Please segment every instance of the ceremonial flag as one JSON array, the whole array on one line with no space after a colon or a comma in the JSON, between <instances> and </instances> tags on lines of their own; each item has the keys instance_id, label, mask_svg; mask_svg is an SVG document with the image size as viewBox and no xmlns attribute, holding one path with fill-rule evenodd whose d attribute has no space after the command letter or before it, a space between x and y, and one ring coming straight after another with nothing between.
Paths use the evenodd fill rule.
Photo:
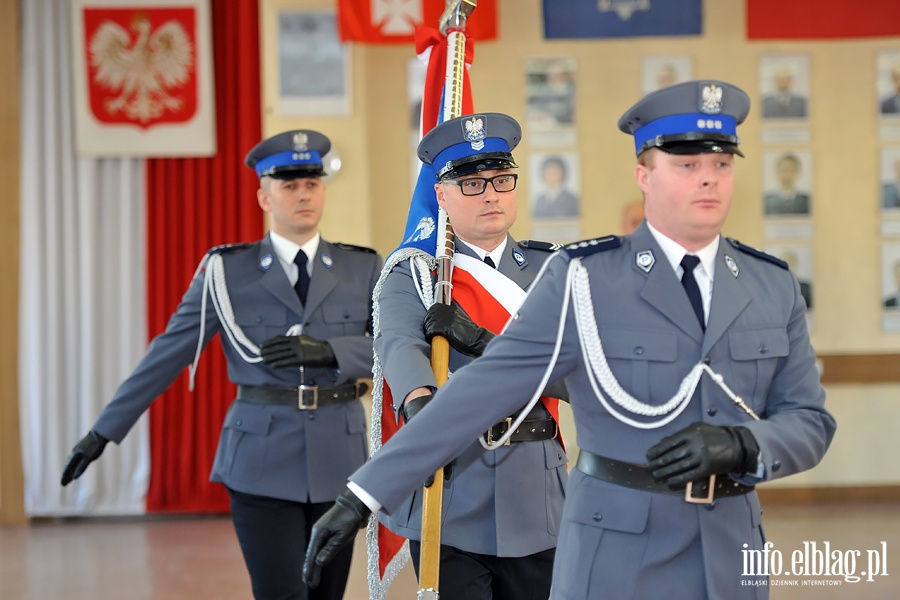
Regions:
<instances>
[{"instance_id":1,"label":"ceremonial flag","mask_svg":"<svg viewBox=\"0 0 900 600\"><path fill-rule=\"evenodd\" d=\"M563 2L556 0L543 0L544 34L546 39L657 36L671 36L698 35L702 33L702 0L567 0Z\"/></svg>"},{"instance_id":2,"label":"ceremonial flag","mask_svg":"<svg viewBox=\"0 0 900 600\"><path fill-rule=\"evenodd\" d=\"M869 0L865 2L851 2L845 0L747 0L747 39L767 40L786 39L823 39L892 36L900 34L900 3L896 0Z\"/></svg>"},{"instance_id":3,"label":"ceremonial flag","mask_svg":"<svg viewBox=\"0 0 900 600\"><path fill-rule=\"evenodd\" d=\"M396 264L414 257L420 257L433 264L437 246L439 209L434 189L437 179L431 166L422 164L411 201L403 240L399 246L386 260L376 289L377 294L385 278ZM421 136L442 121L442 108L446 82L447 38L435 29L421 27L416 29L416 52L420 59L427 62L427 68L422 104ZM393 579L410 557L405 538L392 533L373 516L368 523L367 532L368 579L370 600L383 600ZM399 428L393 409L393 401L388 382L384 379L378 354L374 356L373 378L373 400L370 454L374 456ZM467 71L463 70L463 115L473 113L471 89ZM471 40L466 38L465 64L471 64L473 53ZM378 303L375 304L375 337L379 334Z\"/></svg>"},{"instance_id":4,"label":"ceremonial flag","mask_svg":"<svg viewBox=\"0 0 900 600\"><path fill-rule=\"evenodd\" d=\"M376 44L397 43L409 43L414 41L417 27L427 24L437 24L445 7L444 3L437 0L338 0L338 15L341 40ZM497 38L497 0L478 0L477 9L466 22L466 36L476 40L491 40Z\"/></svg>"}]
</instances>

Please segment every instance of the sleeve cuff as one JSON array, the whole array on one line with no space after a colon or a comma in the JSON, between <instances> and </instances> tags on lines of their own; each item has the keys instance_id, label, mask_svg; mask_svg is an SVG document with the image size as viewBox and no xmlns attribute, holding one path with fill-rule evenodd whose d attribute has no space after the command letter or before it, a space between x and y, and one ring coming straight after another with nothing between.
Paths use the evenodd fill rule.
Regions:
<instances>
[{"instance_id":1,"label":"sleeve cuff","mask_svg":"<svg viewBox=\"0 0 900 600\"><path fill-rule=\"evenodd\" d=\"M373 514L378 512L383 506L367 492L354 482L350 481L347 485L348 489L355 495L371 510Z\"/></svg>"}]
</instances>

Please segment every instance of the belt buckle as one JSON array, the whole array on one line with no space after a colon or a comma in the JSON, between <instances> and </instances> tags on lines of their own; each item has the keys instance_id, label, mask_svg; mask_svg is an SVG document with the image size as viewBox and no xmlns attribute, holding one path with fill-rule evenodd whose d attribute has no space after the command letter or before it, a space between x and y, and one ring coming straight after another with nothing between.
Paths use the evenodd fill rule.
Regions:
<instances>
[{"instance_id":1,"label":"belt buckle","mask_svg":"<svg viewBox=\"0 0 900 600\"><path fill-rule=\"evenodd\" d=\"M685 496L684 498L685 502L697 504L712 504L714 500L716 474L710 474L708 483L709 487L707 496L701 497L694 497L692 494L692 488L693 482L688 482L685 489Z\"/></svg>"},{"instance_id":2,"label":"belt buckle","mask_svg":"<svg viewBox=\"0 0 900 600\"><path fill-rule=\"evenodd\" d=\"M318 386L299 385L298 388L298 410L304 411L309 410L318 410ZM305 402L305 392L310 391L312 392L312 401L309 403Z\"/></svg>"},{"instance_id":3,"label":"belt buckle","mask_svg":"<svg viewBox=\"0 0 900 600\"><path fill-rule=\"evenodd\" d=\"M493 426L487 430L486 435L488 445L493 444L494 440L493 435ZM512 419L510 416L505 419L506 429L500 434L501 436L510 430ZM503 444L507 446L511 444L511 437ZM502 424L504 421L501 421Z\"/></svg>"}]
</instances>

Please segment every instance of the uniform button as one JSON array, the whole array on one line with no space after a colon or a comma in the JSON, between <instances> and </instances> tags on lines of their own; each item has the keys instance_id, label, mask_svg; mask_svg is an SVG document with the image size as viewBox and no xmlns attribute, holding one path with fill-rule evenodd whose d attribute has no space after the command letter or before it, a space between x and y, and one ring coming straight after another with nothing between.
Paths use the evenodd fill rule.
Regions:
<instances>
[{"instance_id":1,"label":"uniform button","mask_svg":"<svg viewBox=\"0 0 900 600\"><path fill-rule=\"evenodd\" d=\"M707 414L712 417L713 417L718 413L717 408L713 407L712 407L707 410Z\"/></svg>"},{"instance_id":2,"label":"uniform button","mask_svg":"<svg viewBox=\"0 0 900 600\"><path fill-rule=\"evenodd\" d=\"M345 311L343 315L344 319L349 319L350 317L350 313Z\"/></svg>"},{"instance_id":3,"label":"uniform button","mask_svg":"<svg viewBox=\"0 0 900 600\"><path fill-rule=\"evenodd\" d=\"M639 356L644 354L644 348L640 346L636 347L635 346L634 353Z\"/></svg>"},{"instance_id":4,"label":"uniform button","mask_svg":"<svg viewBox=\"0 0 900 600\"><path fill-rule=\"evenodd\" d=\"M710 357L706 356L708 357L704 357L703 362L705 365L709 365L711 362L711 361Z\"/></svg>"},{"instance_id":5,"label":"uniform button","mask_svg":"<svg viewBox=\"0 0 900 600\"><path fill-rule=\"evenodd\" d=\"M242 420L238 420L235 422L236 426L242 426Z\"/></svg>"},{"instance_id":6,"label":"uniform button","mask_svg":"<svg viewBox=\"0 0 900 600\"><path fill-rule=\"evenodd\" d=\"M761 345L759 349L759 353L762 354L767 354L769 349L768 348L766 345Z\"/></svg>"},{"instance_id":7,"label":"uniform button","mask_svg":"<svg viewBox=\"0 0 900 600\"><path fill-rule=\"evenodd\" d=\"M715 508L715 504L705 504L704 507L707 511L713 511Z\"/></svg>"},{"instance_id":8,"label":"uniform button","mask_svg":"<svg viewBox=\"0 0 900 600\"><path fill-rule=\"evenodd\" d=\"M772 464L772 471L775 472L779 471L782 465L781 461L778 460L774 460Z\"/></svg>"},{"instance_id":9,"label":"uniform button","mask_svg":"<svg viewBox=\"0 0 900 600\"><path fill-rule=\"evenodd\" d=\"M316 416L315 412L310 412L308 415L308 419L312 421L316 420Z\"/></svg>"},{"instance_id":10,"label":"uniform button","mask_svg":"<svg viewBox=\"0 0 900 600\"><path fill-rule=\"evenodd\" d=\"M592 515L592 519L596 522L598 522L602 520L602 514L598 512L599 513L595 513Z\"/></svg>"},{"instance_id":11,"label":"uniform button","mask_svg":"<svg viewBox=\"0 0 900 600\"><path fill-rule=\"evenodd\" d=\"M256 322L259 323L261 323L263 321L263 317L260 315L259 314L256 318Z\"/></svg>"}]
</instances>

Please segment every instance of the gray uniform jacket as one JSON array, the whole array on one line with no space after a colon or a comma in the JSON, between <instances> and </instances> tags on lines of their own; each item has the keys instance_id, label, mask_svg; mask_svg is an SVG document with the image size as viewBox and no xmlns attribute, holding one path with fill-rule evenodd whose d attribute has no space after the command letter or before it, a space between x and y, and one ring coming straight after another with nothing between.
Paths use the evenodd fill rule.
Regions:
<instances>
[{"instance_id":1,"label":"gray uniform jacket","mask_svg":"<svg viewBox=\"0 0 900 600\"><path fill-rule=\"evenodd\" d=\"M302 306L267 237L255 243L212 251L221 252L228 291L236 323L256 346L296 324L303 323L303 333L330 343L340 368L306 368L305 384L329 387L372 376L371 297L381 269L381 258L371 250L320 241L309 288L306 308ZM235 490L256 495L300 501L331 502L343 489L348 475L367 458L365 416L361 401L347 402L302 412L288 406L259 405L237 400L228 409L210 478ZM204 293L204 277L202 272L195 277L164 332L154 339L134 372L122 383L111 402L105 407L93 429L118 444L140 416L193 360L201 328L201 304ZM260 363L247 363L221 333L229 379L237 385L294 387L302 383L299 368L274 369ZM203 327L205 344L224 329L208 297Z\"/></svg>"},{"instance_id":2,"label":"gray uniform jacket","mask_svg":"<svg viewBox=\"0 0 900 600\"><path fill-rule=\"evenodd\" d=\"M464 448L454 462L451 479L446 482L443 494L442 543L468 552L505 557L521 557L555 547L568 475L566 467L567 458L558 439L514 443L494 451L485 450L471 433ZM374 346L382 362L384 375L397 406L413 388L437 385L430 362L430 345L425 341L422 326L426 312L415 290L407 261L396 265L387 277L380 298L380 331ZM550 254L546 251L524 247L508 237L506 250L498 265L500 271L526 290ZM411 496L407 493L386 524L394 533L413 540L421 540L421 487ZM531 394L504 391L502 395L510 402L502 417L512 415L531 398ZM481 414L494 412L489 406L495 399L495 395L477 393L472 396L472 411ZM450 349L451 378L474 359ZM549 412L538 402L528 418L549 418ZM458 243L457 252L475 256L468 247ZM520 266L514 259L513 252L518 252L527 261ZM564 395L564 386L560 385L551 392ZM502 419L497 414L491 424Z\"/></svg>"},{"instance_id":3,"label":"gray uniform jacket","mask_svg":"<svg viewBox=\"0 0 900 600\"><path fill-rule=\"evenodd\" d=\"M760 445L764 479L787 476L813 467L821 460L835 432L835 421L823 406L825 400L807 330L804 305L797 281L789 271L722 238L718 252L707 328L704 334L676 275L644 222L634 234L580 258L589 275L593 312L610 369L623 388L642 402L660 405L672 397L686 373L703 360L763 419L753 422L705 375L686 409L666 426L643 430L620 422L598 400L588 380L572 309L568 310L554 378L565 375L580 449L628 462L646 464L645 452L662 438L700 420L715 425L741 424L751 430ZM681 496L640 491L597 480L574 469L571 474L554 569L553 599L659 598L662 593L671 598L766 599L768 586L742 586L743 550L760 550L765 542L757 493L718 499L710 506L686 503ZM532 289L514 321L489 346L481 358L449 379L428 407L351 478L392 513L401 508L408 493L435 466L446 462L468 446L472 435L515 408L517 400L536 388L553 350L572 252L566 249L551 258L546 273ZM637 265L639 254L651 251L656 261L647 273Z\"/></svg>"}]
</instances>

